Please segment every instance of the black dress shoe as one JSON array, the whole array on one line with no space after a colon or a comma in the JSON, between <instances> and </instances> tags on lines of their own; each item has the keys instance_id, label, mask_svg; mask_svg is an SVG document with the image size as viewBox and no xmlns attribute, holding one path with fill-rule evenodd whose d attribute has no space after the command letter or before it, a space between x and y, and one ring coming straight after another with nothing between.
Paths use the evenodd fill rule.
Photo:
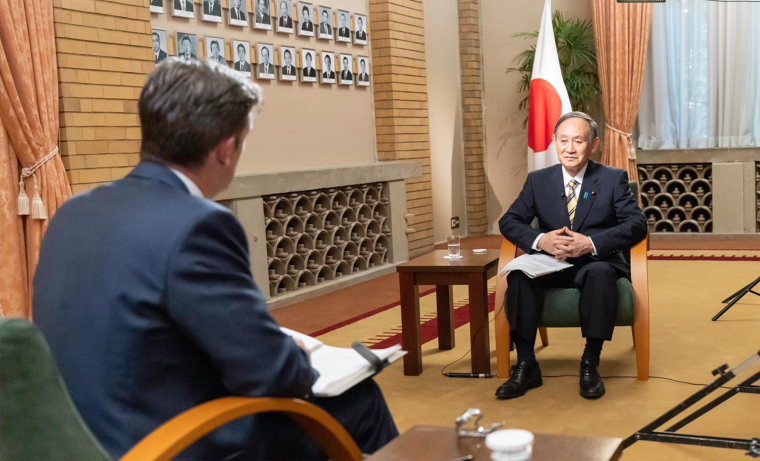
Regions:
<instances>
[{"instance_id":1,"label":"black dress shoe","mask_svg":"<svg viewBox=\"0 0 760 461\"><path fill-rule=\"evenodd\" d=\"M585 398L590 399L596 399L602 397L605 393L605 388L596 366L588 360L585 359L581 361L580 370L580 395Z\"/></svg>"},{"instance_id":2,"label":"black dress shoe","mask_svg":"<svg viewBox=\"0 0 760 461\"><path fill-rule=\"evenodd\" d=\"M520 361L518 364L512 367L509 379L497 389L496 394L497 398L502 399L511 399L523 396L529 389L533 389L542 386L542 379L540 367L537 362L532 368L524 361Z\"/></svg>"}]
</instances>

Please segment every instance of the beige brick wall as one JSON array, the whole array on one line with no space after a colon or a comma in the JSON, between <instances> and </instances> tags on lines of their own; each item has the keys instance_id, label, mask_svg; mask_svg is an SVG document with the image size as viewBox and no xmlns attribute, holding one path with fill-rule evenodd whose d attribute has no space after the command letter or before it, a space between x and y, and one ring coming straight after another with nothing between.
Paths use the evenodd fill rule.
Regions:
<instances>
[{"instance_id":1,"label":"beige brick wall","mask_svg":"<svg viewBox=\"0 0 760 461\"><path fill-rule=\"evenodd\" d=\"M370 0L370 32L372 51L378 156L379 160L415 160L422 164L423 176L407 180L407 212L414 215L408 221L408 226L415 231L408 235L410 257L432 250L434 241L433 234L433 208L430 151L424 28L422 0Z\"/></svg>"},{"instance_id":2,"label":"beige brick wall","mask_svg":"<svg viewBox=\"0 0 760 461\"><path fill-rule=\"evenodd\" d=\"M139 160L140 132L137 111L137 101L146 76L153 68L150 13L147 0L54 0L54 16L59 73L61 154L73 191L77 193L125 176Z\"/></svg>"},{"instance_id":3,"label":"beige brick wall","mask_svg":"<svg viewBox=\"0 0 760 461\"><path fill-rule=\"evenodd\" d=\"M483 117L483 84L480 33L480 11L479 0L459 0L459 24L461 83L465 164L466 203L467 215L467 235L485 235L488 230L488 223L486 197L486 178L484 158L485 139Z\"/></svg>"}]
</instances>

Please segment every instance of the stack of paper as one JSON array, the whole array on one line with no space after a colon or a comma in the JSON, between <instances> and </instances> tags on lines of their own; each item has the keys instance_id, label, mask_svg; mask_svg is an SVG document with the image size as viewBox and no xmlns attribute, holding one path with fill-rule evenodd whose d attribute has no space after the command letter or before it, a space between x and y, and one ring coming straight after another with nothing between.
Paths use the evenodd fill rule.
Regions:
<instances>
[{"instance_id":1,"label":"stack of paper","mask_svg":"<svg viewBox=\"0 0 760 461\"><path fill-rule=\"evenodd\" d=\"M531 278L534 278L560 271L573 266L565 261L558 260L551 256L545 254L537 253L535 254L527 254L519 256L508 263L498 275L504 275L508 272L518 270L523 272Z\"/></svg>"}]
</instances>

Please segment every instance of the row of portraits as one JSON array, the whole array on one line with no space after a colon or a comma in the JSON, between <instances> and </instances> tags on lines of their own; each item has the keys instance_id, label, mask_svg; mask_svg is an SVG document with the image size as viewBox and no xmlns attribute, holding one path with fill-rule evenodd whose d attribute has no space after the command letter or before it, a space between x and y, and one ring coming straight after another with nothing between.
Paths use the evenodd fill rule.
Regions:
<instances>
[{"instance_id":1,"label":"row of portraits","mask_svg":"<svg viewBox=\"0 0 760 461\"><path fill-rule=\"evenodd\" d=\"M279 46L280 65L276 66L273 59L275 50L272 44L257 43L257 64L252 66L250 45L248 41L232 40L233 55L230 60L225 54L225 39L216 37L205 37L205 54L207 59L225 65L228 60L233 63L232 68L248 76L255 76L259 79L276 79L276 67L280 67L280 80L289 81L297 81L299 75L302 82L315 82L319 81L326 84L353 85L355 79L357 86L370 86L370 74L369 57L357 56L357 73L353 71L354 55L340 53L337 62L335 53L323 51L318 55L316 50L302 48L300 52L302 67L299 71L295 64L297 49L286 46ZM177 32L178 57L182 59L198 59L198 37L194 34ZM153 29L153 42L154 62L159 63L169 56L167 45L167 32L162 29ZM316 69L316 58L321 59L321 70Z\"/></svg>"},{"instance_id":2,"label":"row of portraits","mask_svg":"<svg viewBox=\"0 0 760 461\"><path fill-rule=\"evenodd\" d=\"M317 6L318 10L319 24L314 24L313 19L315 6L311 3L289 0L275 0L278 6L276 12L271 11L270 0L254 0L253 27L257 29L272 30L275 23L277 32L291 34L296 31L299 35L351 43L351 35L353 31L355 44L367 45L368 37L367 19L366 15L355 13L355 30L352 30L351 13L343 10L337 10L338 28L333 27L333 12L331 7ZM179 17L195 18L195 6L192 0L150 0L151 13L164 13L165 3L173 3L172 14ZM247 27L249 23L247 0L231 0L228 15L229 25ZM203 12L201 18L206 21L222 23L221 0L203 0ZM300 24L295 24L292 15L293 3L296 3L300 16Z\"/></svg>"}]
</instances>

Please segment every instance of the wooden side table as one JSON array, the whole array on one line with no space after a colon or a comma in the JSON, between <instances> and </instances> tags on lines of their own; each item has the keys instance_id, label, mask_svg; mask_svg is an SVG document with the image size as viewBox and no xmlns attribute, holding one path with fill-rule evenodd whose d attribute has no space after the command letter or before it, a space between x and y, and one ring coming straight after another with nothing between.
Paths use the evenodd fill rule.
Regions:
<instances>
[{"instance_id":1,"label":"wooden side table","mask_svg":"<svg viewBox=\"0 0 760 461\"><path fill-rule=\"evenodd\" d=\"M397 266L400 283L402 322L402 348L408 352L404 357L404 374L414 376L422 373L420 326L419 285L436 285L439 346L440 351L453 349L455 345L452 294L452 285L467 285L469 289L470 336L472 349L471 359L472 373L490 373L489 330L487 325L488 307L487 280L496 275L500 250L488 250L482 254L475 254L470 250L462 250L462 258L454 260L445 259L448 250L437 250Z\"/></svg>"}]
</instances>

